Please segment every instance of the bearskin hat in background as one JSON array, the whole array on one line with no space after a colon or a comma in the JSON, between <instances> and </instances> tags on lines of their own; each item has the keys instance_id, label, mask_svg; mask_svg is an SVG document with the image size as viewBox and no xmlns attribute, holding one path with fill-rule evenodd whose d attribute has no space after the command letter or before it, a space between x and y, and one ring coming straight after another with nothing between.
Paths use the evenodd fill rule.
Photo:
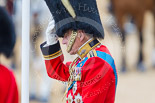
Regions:
<instances>
[{"instance_id":1,"label":"bearskin hat in background","mask_svg":"<svg viewBox=\"0 0 155 103\"><path fill-rule=\"evenodd\" d=\"M1 7L0 8L0 53L4 54L7 58L11 56L15 43L15 41L16 39L14 26L11 18L5 8Z\"/></svg>"}]
</instances>

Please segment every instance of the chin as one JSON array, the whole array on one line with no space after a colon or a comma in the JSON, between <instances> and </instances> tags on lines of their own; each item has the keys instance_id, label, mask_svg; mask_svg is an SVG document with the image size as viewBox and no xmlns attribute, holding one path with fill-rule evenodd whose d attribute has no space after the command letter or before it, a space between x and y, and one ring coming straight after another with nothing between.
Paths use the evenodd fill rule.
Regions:
<instances>
[{"instance_id":1,"label":"chin","mask_svg":"<svg viewBox=\"0 0 155 103\"><path fill-rule=\"evenodd\" d=\"M75 55L77 53L68 53L71 55Z\"/></svg>"},{"instance_id":2,"label":"chin","mask_svg":"<svg viewBox=\"0 0 155 103\"><path fill-rule=\"evenodd\" d=\"M76 53L72 51L70 51L69 54L71 55L75 55Z\"/></svg>"}]
</instances>

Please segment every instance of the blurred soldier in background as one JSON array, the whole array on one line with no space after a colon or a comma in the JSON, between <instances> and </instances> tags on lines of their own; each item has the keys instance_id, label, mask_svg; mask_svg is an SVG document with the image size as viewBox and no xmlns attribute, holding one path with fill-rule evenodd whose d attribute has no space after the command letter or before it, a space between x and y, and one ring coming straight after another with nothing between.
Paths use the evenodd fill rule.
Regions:
<instances>
[{"instance_id":1,"label":"blurred soldier in background","mask_svg":"<svg viewBox=\"0 0 155 103\"><path fill-rule=\"evenodd\" d=\"M12 71L2 64L1 63L2 62L1 59L2 54L4 54L8 59L12 54L12 53L15 43L16 38L14 28L13 22L12 22L11 18L8 13L4 8L0 7L0 91L1 91L0 94L0 103L18 103L18 91L16 81L14 75ZM3 62L5 62L4 60Z\"/></svg>"}]
</instances>

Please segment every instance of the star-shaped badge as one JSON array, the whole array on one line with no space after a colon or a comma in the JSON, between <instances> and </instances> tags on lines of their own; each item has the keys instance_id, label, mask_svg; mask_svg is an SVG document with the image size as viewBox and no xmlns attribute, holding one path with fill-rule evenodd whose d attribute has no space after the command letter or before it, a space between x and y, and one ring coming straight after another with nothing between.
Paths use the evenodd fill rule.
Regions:
<instances>
[{"instance_id":1,"label":"star-shaped badge","mask_svg":"<svg viewBox=\"0 0 155 103\"><path fill-rule=\"evenodd\" d=\"M82 96L78 93L77 97L76 95L74 100L75 102L76 103L83 103L82 98Z\"/></svg>"}]
</instances>

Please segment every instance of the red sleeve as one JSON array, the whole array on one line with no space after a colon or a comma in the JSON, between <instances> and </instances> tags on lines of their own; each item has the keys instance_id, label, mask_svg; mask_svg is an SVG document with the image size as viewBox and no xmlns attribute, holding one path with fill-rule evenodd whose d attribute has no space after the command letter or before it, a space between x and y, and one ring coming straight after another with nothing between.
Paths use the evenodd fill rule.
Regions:
<instances>
[{"instance_id":1,"label":"red sleeve","mask_svg":"<svg viewBox=\"0 0 155 103\"><path fill-rule=\"evenodd\" d=\"M69 67L72 62L67 62L66 65L68 67L69 69Z\"/></svg>"},{"instance_id":2,"label":"red sleeve","mask_svg":"<svg viewBox=\"0 0 155 103\"><path fill-rule=\"evenodd\" d=\"M0 93L1 91L0 96L0 103L19 103L17 84L16 83L15 76L14 76L12 71L10 71L7 67L0 65Z\"/></svg>"},{"instance_id":3,"label":"red sleeve","mask_svg":"<svg viewBox=\"0 0 155 103\"><path fill-rule=\"evenodd\" d=\"M83 69L82 75L83 81L82 79L83 83L82 93L83 101L85 103L114 103L115 95L115 78L114 73L112 68L107 62L102 59L98 57L93 57L89 59L88 59L86 63L84 64Z\"/></svg>"},{"instance_id":4,"label":"red sleeve","mask_svg":"<svg viewBox=\"0 0 155 103\"><path fill-rule=\"evenodd\" d=\"M10 71L11 83L9 92L7 102L5 103L18 103L18 91L16 81L13 73Z\"/></svg>"},{"instance_id":5,"label":"red sleeve","mask_svg":"<svg viewBox=\"0 0 155 103\"><path fill-rule=\"evenodd\" d=\"M60 46L59 42L56 44L45 47L44 47L46 43L46 42L42 44L41 43L41 48L45 61L46 69L49 77L51 77L51 78L63 81L67 81L69 77L69 68L64 64L63 63L64 59Z\"/></svg>"}]
</instances>

